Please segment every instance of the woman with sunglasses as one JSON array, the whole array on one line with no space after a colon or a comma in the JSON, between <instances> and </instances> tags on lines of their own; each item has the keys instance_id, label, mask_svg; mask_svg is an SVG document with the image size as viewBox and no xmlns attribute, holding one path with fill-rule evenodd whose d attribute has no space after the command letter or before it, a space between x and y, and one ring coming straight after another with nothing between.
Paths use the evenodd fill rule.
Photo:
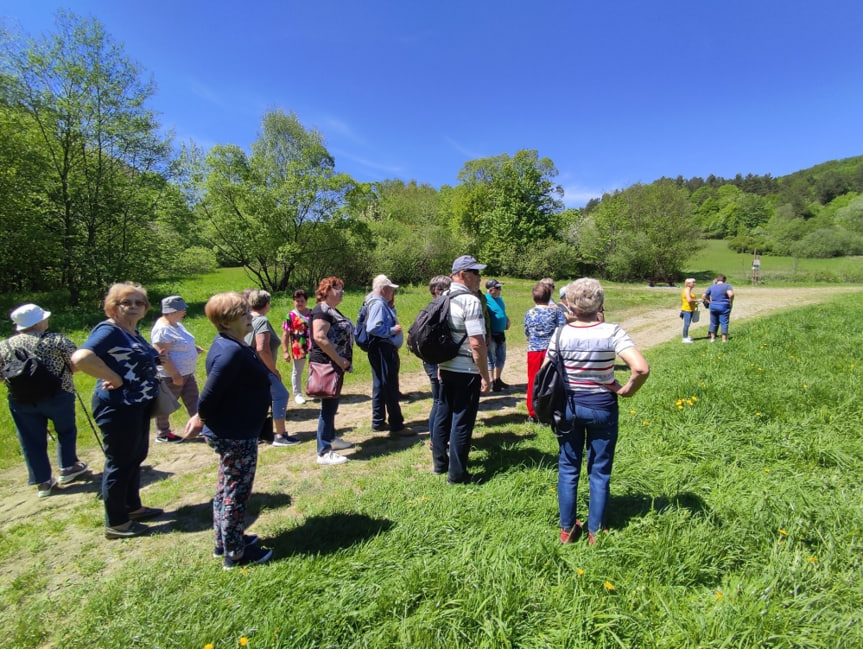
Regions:
<instances>
[{"instance_id":1,"label":"woman with sunglasses","mask_svg":"<svg viewBox=\"0 0 863 649\"><path fill-rule=\"evenodd\" d=\"M112 539L139 536L149 529L139 522L160 515L163 510L142 506L140 495L141 463L147 458L151 410L158 392L159 382L156 365L159 354L138 331L137 324L146 314L150 306L146 290L138 284L129 282L112 285L104 299L104 309L107 319L94 327L87 340L71 357L75 368L98 379L92 399L93 417L102 434L106 459L103 472L102 494L106 515L105 538Z\"/></svg>"}]
</instances>

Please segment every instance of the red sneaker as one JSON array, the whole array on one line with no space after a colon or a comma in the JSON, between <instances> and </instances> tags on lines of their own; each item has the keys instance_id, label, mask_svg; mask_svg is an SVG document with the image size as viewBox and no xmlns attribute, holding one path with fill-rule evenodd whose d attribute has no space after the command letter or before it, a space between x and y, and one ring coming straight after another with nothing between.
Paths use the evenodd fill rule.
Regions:
<instances>
[{"instance_id":1,"label":"red sneaker","mask_svg":"<svg viewBox=\"0 0 863 649\"><path fill-rule=\"evenodd\" d=\"M560 542L563 544L571 543L579 539L582 533L582 522L577 520L574 526L569 531L564 528L560 528Z\"/></svg>"}]
</instances>

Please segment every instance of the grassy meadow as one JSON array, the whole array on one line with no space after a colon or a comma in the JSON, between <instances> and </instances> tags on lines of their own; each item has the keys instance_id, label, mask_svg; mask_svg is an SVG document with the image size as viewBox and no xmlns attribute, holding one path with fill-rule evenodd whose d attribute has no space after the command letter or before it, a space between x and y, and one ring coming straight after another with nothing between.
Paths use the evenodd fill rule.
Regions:
<instances>
[{"instance_id":1,"label":"grassy meadow","mask_svg":"<svg viewBox=\"0 0 863 649\"><path fill-rule=\"evenodd\" d=\"M99 501L75 504L68 515L17 517L0 528L0 633L8 647L117 648L489 647L852 648L863 647L863 446L859 401L861 377L859 321L863 295L853 293L814 307L735 324L730 343L681 345L677 341L644 351L653 373L641 393L621 403L620 435L608 514L610 531L595 545L558 543L556 492L556 440L547 428L524 423L523 411L482 409L469 462L482 483L448 488L444 476L432 476L426 439L409 446L364 448L352 463L335 468L294 461L310 451L299 446L263 455L248 518L275 556L270 564L226 573L210 554L210 495L216 472L176 473L146 486L147 504L173 510L172 520L147 537L106 543ZM175 286L151 288L151 299L179 291L191 305L187 325L206 347L214 334L202 310L209 294L248 284L240 271L229 270ZM659 306L669 295L610 284L607 288L608 314ZM53 324L81 343L99 311L63 315L61 305L44 303L58 314ZM6 408L0 409L0 468L22 464ZM409 322L429 297L424 287L404 287L396 300L403 321ZM504 295L512 314L528 308L531 281L507 280ZM346 391L369 389L368 363L359 362ZM36 498L2 477L0 490L19 500ZM354 318L363 295L359 290L346 296L343 311ZM291 301L278 295L270 319L276 324ZM80 412L81 447L96 446ZM403 353L403 372L421 372L419 362ZM734 276L730 264L692 267ZM587 488L583 478L579 498L581 519L586 514ZM516 326L511 354L525 349ZM77 375L78 389L86 395L93 383ZM176 509L176 502L190 493L201 497Z\"/></svg>"}]
</instances>

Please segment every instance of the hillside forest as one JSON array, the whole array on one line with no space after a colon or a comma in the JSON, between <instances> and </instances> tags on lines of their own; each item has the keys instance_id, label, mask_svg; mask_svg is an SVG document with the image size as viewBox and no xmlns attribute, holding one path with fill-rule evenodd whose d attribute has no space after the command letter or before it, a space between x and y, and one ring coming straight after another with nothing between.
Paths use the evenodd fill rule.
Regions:
<instances>
[{"instance_id":1,"label":"hillside forest","mask_svg":"<svg viewBox=\"0 0 863 649\"><path fill-rule=\"evenodd\" d=\"M398 283L423 283L446 268L457 255L471 253L489 266L489 273L527 278L591 275L617 281L679 281L685 262L704 238L723 239L735 251L801 257L830 257L863 254L863 156L828 162L783 177L759 176L663 178L594 198L583 209L566 209L554 162L530 148L469 161L458 171L456 184L436 188L419 180L384 179L364 184L339 171L321 132L305 126L294 112L274 110L261 116L259 136L248 151L228 142L205 150L193 142L175 142L149 105L157 87L144 68L131 60L97 20L59 11L53 32L33 39L0 25L0 293L63 289L74 306L117 280L160 281L214 269L218 265L244 266L252 282L273 292L314 285L322 276L337 275L353 286L366 286L373 275L383 271Z\"/></svg>"}]
</instances>

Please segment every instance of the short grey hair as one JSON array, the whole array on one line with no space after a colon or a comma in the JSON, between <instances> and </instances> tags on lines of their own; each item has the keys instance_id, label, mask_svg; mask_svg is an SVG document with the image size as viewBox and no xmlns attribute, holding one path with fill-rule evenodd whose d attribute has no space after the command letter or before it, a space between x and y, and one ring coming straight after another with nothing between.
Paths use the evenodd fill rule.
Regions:
<instances>
[{"instance_id":1,"label":"short grey hair","mask_svg":"<svg viewBox=\"0 0 863 649\"><path fill-rule=\"evenodd\" d=\"M265 307L271 300L271 294L265 290L259 290L255 289L250 291L247 297L249 304L253 310L257 310Z\"/></svg>"},{"instance_id":2,"label":"short grey hair","mask_svg":"<svg viewBox=\"0 0 863 649\"><path fill-rule=\"evenodd\" d=\"M604 298L604 292L599 281L591 278L581 278L569 284L566 288L566 300L569 307L577 316L582 317L595 315L603 308Z\"/></svg>"}]
</instances>

